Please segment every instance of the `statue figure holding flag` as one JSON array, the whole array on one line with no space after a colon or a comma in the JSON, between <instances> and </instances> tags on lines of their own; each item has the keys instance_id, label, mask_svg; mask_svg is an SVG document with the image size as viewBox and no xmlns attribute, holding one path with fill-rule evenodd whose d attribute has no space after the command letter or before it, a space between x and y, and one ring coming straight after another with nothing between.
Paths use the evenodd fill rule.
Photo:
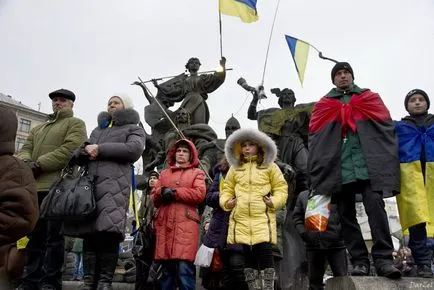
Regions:
<instances>
[{"instance_id":1,"label":"statue figure holding flag","mask_svg":"<svg viewBox=\"0 0 434 290\"><path fill-rule=\"evenodd\" d=\"M198 58L192 56L188 61L185 67L188 70L189 74L183 73L165 82L158 84L156 79L152 81L158 90L157 97L160 95L163 99L169 100L172 102L182 102L179 109L184 109L189 113L191 120L191 124L208 123L209 119L209 109L206 102L209 93L211 93L221 86L225 80L226 72L225 63L226 65L226 60L223 56L220 61L222 71L216 71L211 74L200 74L199 69L201 64Z\"/></svg>"}]
</instances>

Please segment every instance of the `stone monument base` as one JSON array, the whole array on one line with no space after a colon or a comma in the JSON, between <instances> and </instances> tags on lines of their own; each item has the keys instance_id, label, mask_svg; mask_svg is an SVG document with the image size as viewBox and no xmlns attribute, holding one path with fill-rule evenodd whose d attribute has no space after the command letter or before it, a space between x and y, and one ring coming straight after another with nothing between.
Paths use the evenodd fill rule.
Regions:
<instances>
[{"instance_id":1,"label":"stone monument base","mask_svg":"<svg viewBox=\"0 0 434 290\"><path fill-rule=\"evenodd\" d=\"M434 289L434 279L421 278L411 277L407 277L396 280L393 280L382 277L363 277L347 276L345 277L341 277L331 278L327 280L325 289L328 290L393 290L416 289Z\"/></svg>"}]
</instances>

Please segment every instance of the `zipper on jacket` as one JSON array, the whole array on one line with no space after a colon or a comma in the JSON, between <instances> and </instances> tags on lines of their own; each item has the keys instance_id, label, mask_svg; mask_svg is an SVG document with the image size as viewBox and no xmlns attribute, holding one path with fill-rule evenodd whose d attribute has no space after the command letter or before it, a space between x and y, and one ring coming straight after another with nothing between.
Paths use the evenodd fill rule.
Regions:
<instances>
[{"instance_id":1,"label":"zipper on jacket","mask_svg":"<svg viewBox=\"0 0 434 290\"><path fill-rule=\"evenodd\" d=\"M250 168L249 169L249 210L250 230L250 237L251 241L250 244L252 247L253 243L253 239L252 226L251 216L252 218L251 211L251 198L252 188L251 183L252 165L252 158L250 158L249 163Z\"/></svg>"},{"instance_id":2,"label":"zipper on jacket","mask_svg":"<svg viewBox=\"0 0 434 290\"><path fill-rule=\"evenodd\" d=\"M266 204L266 212L265 212L267 217L268 223L267 221L269 232L269 243L273 242L272 241L272 237L271 222L269 214L269 208ZM276 218L276 223L277 221L277 216Z\"/></svg>"},{"instance_id":3,"label":"zipper on jacket","mask_svg":"<svg viewBox=\"0 0 434 290\"><path fill-rule=\"evenodd\" d=\"M44 131L45 127L46 129L48 125L52 125L53 124L57 121L58 117L58 113L57 112L55 119L51 120L47 120L39 130L39 132L41 132L45 133L44 135L40 137L38 135L38 146L37 144L38 151L34 153L36 154L34 156L37 156L38 159L42 146L41 145L41 143L43 140L44 142L48 134L51 130L52 128L47 129L49 130ZM33 161L37 161L38 160L33 160L33 156L32 155L31 157ZM34 149L36 147L35 144L33 146ZM35 143L36 140L34 140L34 143ZM33 155L33 151L32 154Z\"/></svg>"},{"instance_id":4,"label":"zipper on jacket","mask_svg":"<svg viewBox=\"0 0 434 290\"><path fill-rule=\"evenodd\" d=\"M236 224L235 213L235 209L234 207L232 214L232 218L234 225L233 230L234 240L235 245L236 243Z\"/></svg>"}]
</instances>

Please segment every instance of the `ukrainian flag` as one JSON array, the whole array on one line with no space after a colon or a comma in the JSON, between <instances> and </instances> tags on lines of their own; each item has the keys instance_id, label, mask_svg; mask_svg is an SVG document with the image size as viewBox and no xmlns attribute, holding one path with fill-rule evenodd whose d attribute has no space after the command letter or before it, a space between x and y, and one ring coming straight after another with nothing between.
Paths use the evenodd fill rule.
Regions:
<instances>
[{"instance_id":1,"label":"ukrainian flag","mask_svg":"<svg viewBox=\"0 0 434 290\"><path fill-rule=\"evenodd\" d=\"M140 223L138 215L137 201L136 186L136 182L134 166L132 166L131 171L131 177L132 183L130 188L129 205L129 211L132 212L136 221L137 227L138 228L140 227Z\"/></svg>"},{"instance_id":2,"label":"ukrainian flag","mask_svg":"<svg viewBox=\"0 0 434 290\"><path fill-rule=\"evenodd\" d=\"M427 233L429 237L434 237L434 141L434 125L427 129L400 121L395 123L397 136L399 141L399 150L401 177L401 191L397 198L397 202L402 229L405 231L410 227L425 222L427 223ZM425 167L425 180L423 174L420 159L422 151L422 144L423 146L426 160Z\"/></svg>"},{"instance_id":3,"label":"ukrainian flag","mask_svg":"<svg viewBox=\"0 0 434 290\"><path fill-rule=\"evenodd\" d=\"M256 0L219 0L219 10L221 14L223 14L238 17L240 18L242 22L250 23L259 20L256 8Z\"/></svg>"},{"instance_id":4,"label":"ukrainian flag","mask_svg":"<svg viewBox=\"0 0 434 290\"><path fill-rule=\"evenodd\" d=\"M286 40L293 58L296 68L301 84L302 85L303 85L304 77L305 70L308 58L309 51L310 45L307 43L303 41L293 37L286 35L285 36Z\"/></svg>"}]
</instances>

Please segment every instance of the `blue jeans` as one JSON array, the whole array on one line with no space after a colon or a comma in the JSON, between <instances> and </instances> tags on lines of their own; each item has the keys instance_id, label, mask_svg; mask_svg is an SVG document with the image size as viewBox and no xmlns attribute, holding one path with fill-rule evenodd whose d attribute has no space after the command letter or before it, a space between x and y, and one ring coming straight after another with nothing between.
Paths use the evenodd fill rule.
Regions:
<instances>
[{"instance_id":1,"label":"blue jeans","mask_svg":"<svg viewBox=\"0 0 434 290\"><path fill-rule=\"evenodd\" d=\"M177 286L181 290L192 290L196 289L196 269L195 265L191 262L182 260L168 260L163 262L163 275L161 283L161 290L174 290Z\"/></svg>"},{"instance_id":2,"label":"blue jeans","mask_svg":"<svg viewBox=\"0 0 434 290\"><path fill-rule=\"evenodd\" d=\"M424 265L431 266L432 250L428 248L427 243L427 237L426 226L425 222L420 224L409 227L409 240L408 247L411 249L413 257L415 261L416 265Z\"/></svg>"},{"instance_id":3,"label":"blue jeans","mask_svg":"<svg viewBox=\"0 0 434 290\"><path fill-rule=\"evenodd\" d=\"M75 280L77 279L79 280L83 279L83 254L81 253L75 253L76 258L75 261L75 265L73 275L72 277L74 281Z\"/></svg>"}]
</instances>

